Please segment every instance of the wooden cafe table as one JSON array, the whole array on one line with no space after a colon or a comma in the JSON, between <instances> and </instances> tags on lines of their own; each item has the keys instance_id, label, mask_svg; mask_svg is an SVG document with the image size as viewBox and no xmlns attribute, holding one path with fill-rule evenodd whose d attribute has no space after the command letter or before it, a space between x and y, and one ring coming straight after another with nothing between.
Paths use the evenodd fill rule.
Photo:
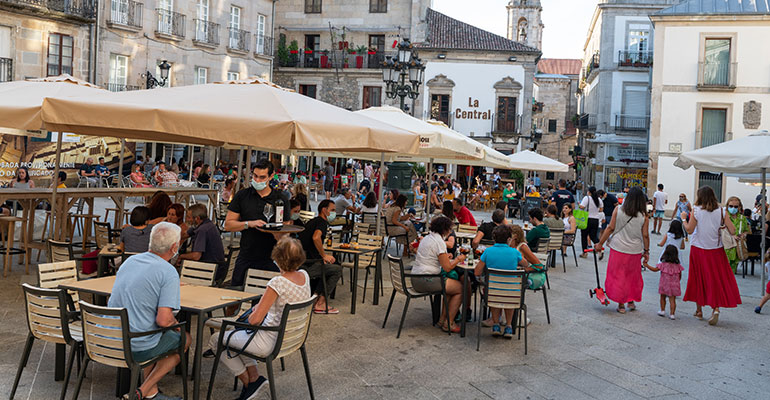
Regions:
<instances>
[{"instance_id":1,"label":"wooden cafe table","mask_svg":"<svg viewBox=\"0 0 770 400\"><path fill-rule=\"evenodd\" d=\"M195 351L193 361L193 400L200 400L201 363L203 348L203 330L209 313L215 310L257 299L260 295L220 288L191 285L181 285L180 290L180 301L181 311L198 316L196 329L195 344ZM116 276L110 276L94 279L72 282L60 285L60 288L99 295L110 296ZM62 346L61 357L57 345L56 360L56 371L64 371L64 350Z\"/></svg>"}]
</instances>

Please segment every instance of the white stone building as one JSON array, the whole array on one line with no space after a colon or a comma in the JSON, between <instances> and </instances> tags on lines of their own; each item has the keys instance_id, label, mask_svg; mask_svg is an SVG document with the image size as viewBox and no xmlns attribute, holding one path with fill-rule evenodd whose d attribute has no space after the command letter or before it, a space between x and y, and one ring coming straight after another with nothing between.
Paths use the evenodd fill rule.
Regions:
<instances>
[{"instance_id":1,"label":"white stone building","mask_svg":"<svg viewBox=\"0 0 770 400\"><path fill-rule=\"evenodd\" d=\"M708 2L690 0L650 15L655 28L655 61L652 80L652 119L650 137L650 167L648 188L662 182L672 198L682 191L692 200L698 188L704 185L711 185L722 202L729 196L740 196L745 207L751 207L760 189L708 171L682 170L672 165L677 156L682 152L742 137L770 126L770 117L767 112L770 101L770 49L767 44L770 33L770 3L766 0L743 2L716 0Z\"/></svg>"},{"instance_id":2,"label":"white stone building","mask_svg":"<svg viewBox=\"0 0 770 400\"><path fill-rule=\"evenodd\" d=\"M678 2L678 0L600 0L593 15L584 46L583 71L580 87L579 119L578 124L580 144L587 162L580 165L583 179L599 188L618 193L625 186L646 186L648 162L647 143L650 115L649 96L650 69L653 64L652 52L653 42L652 28L648 15Z\"/></svg>"},{"instance_id":3,"label":"white stone building","mask_svg":"<svg viewBox=\"0 0 770 400\"><path fill-rule=\"evenodd\" d=\"M271 78L272 62L272 19L274 2L270 0L148 0L144 3L131 0L101 0L98 27L98 67L94 82L115 91L142 89L146 87L146 72L159 79L158 64L165 59L172 66L167 86L180 86L256 76Z\"/></svg>"}]
</instances>

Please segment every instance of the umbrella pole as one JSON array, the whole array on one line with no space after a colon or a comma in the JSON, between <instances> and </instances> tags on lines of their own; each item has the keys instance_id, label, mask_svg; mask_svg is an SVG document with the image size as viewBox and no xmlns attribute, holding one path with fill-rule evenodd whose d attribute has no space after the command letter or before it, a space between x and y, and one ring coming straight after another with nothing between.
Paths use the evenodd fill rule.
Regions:
<instances>
[{"instance_id":1,"label":"umbrella pole","mask_svg":"<svg viewBox=\"0 0 770 400\"><path fill-rule=\"evenodd\" d=\"M309 182L309 184L312 184L312 173L315 155L315 153L311 151L311 155L307 160L308 167L307 165L308 171L307 182ZM307 190L307 195L308 197L306 202L307 208L308 211L312 211L312 210L309 198L309 190ZM316 195L317 197L317 192L318 188L316 190Z\"/></svg>"},{"instance_id":2,"label":"umbrella pole","mask_svg":"<svg viewBox=\"0 0 770 400\"><path fill-rule=\"evenodd\" d=\"M49 239L55 239L54 232L58 231L55 227L54 222L58 223L62 229L63 227L59 220L61 216L56 214L56 210L57 182L59 173L62 139L63 132L57 132L57 143L55 155L55 162L53 180L54 186L53 184L51 199L51 228L49 231ZM32 213L34 219L34 210L32 210L33 214Z\"/></svg>"},{"instance_id":3,"label":"umbrella pole","mask_svg":"<svg viewBox=\"0 0 770 400\"><path fill-rule=\"evenodd\" d=\"M244 149L242 145L239 150L238 157L237 169L236 186L237 191L241 189L242 185L242 175L243 169L242 171L243 159Z\"/></svg>"},{"instance_id":4,"label":"umbrella pole","mask_svg":"<svg viewBox=\"0 0 770 400\"><path fill-rule=\"evenodd\" d=\"M118 171L118 181L116 187L122 187L123 170L124 155L125 143L125 139L121 137L121 144L120 157Z\"/></svg>"},{"instance_id":5,"label":"umbrella pole","mask_svg":"<svg viewBox=\"0 0 770 400\"><path fill-rule=\"evenodd\" d=\"M430 204L432 200L432 173L433 158L431 158L428 164L427 173L427 190L425 195L424 193L425 207L426 225L429 229L431 216L430 211Z\"/></svg>"},{"instance_id":6,"label":"umbrella pole","mask_svg":"<svg viewBox=\"0 0 770 400\"><path fill-rule=\"evenodd\" d=\"M761 168L761 178L762 182L761 195L762 196L761 203L761 233L762 237L761 242L761 263L760 267L762 272L761 277L762 277L761 284L762 284L760 296L764 296L767 276L765 270L766 234L767 227L766 224L766 202L767 204L766 195L767 173L766 168Z\"/></svg>"},{"instance_id":7,"label":"umbrella pole","mask_svg":"<svg viewBox=\"0 0 770 400\"><path fill-rule=\"evenodd\" d=\"M378 215L376 223L376 235L379 236L381 235L381 221L383 205L383 194L385 189L383 180L384 158L384 152L382 152L381 155L379 173L379 182L378 205Z\"/></svg>"}]
</instances>

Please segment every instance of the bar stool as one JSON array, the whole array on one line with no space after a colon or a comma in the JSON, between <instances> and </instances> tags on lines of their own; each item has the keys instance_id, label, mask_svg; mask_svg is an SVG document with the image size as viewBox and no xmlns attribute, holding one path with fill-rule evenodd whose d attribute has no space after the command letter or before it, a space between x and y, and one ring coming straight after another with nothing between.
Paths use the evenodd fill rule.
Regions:
<instances>
[{"instance_id":1,"label":"bar stool","mask_svg":"<svg viewBox=\"0 0 770 400\"><path fill-rule=\"evenodd\" d=\"M3 277L6 277L8 272L11 271L12 256L24 254L25 269L25 273L29 273L28 245L27 240L26 229L23 218L12 216L2 216L0 219L0 225L6 225L6 234L4 246L0 250L5 253L4 264ZM15 242L15 229L16 223L21 223L22 232L21 232L23 248L14 248ZM19 259L19 264L21 264L23 260Z\"/></svg>"},{"instance_id":2,"label":"bar stool","mask_svg":"<svg viewBox=\"0 0 770 400\"><path fill-rule=\"evenodd\" d=\"M114 212L115 214L115 219L114 224L116 228L120 226L120 221L117 220L117 214L118 208L113 207L111 208L105 208L105 211L104 222L109 222L109 218L110 212ZM129 209L125 208L123 214L124 220L125 220L124 224L129 224L130 216L130 214Z\"/></svg>"},{"instance_id":3,"label":"bar stool","mask_svg":"<svg viewBox=\"0 0 770 400\"><path fill-rule=\"evenodd\" d=\"M72 213L68 216L71 218L70 223L71 228L69 232L70 234L70 242L74 245L80 245L83 253L86 253L88 247L93 247L96 245L90 242L92 221L100 221L101 216L93 214L77 213ZM77 226L79 225L82 237L82 242L74 242L74 236L75 226Z\"/></svg>"}]
</instances>

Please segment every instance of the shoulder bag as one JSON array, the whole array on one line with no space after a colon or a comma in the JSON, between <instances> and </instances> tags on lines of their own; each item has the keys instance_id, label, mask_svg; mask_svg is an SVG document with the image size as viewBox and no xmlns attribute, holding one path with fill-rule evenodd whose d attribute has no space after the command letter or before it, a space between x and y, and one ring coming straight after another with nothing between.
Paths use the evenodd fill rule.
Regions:
<instances>
[{"instance_id":1,"label":"shoulder bag","mask_svg":"<svg viewBox=\"0 0 770 400\"><path fill-rule=\"evenodd\" d=\"M735 236L736 244L736 254L739 261L744 261L749 258L747 246L746 239L737 235ZM736 231L736 233L740 233L743 229L742 227L745 217L742 217L739 224L739 228Z\"/></svg>"},{"instance_id":2,"label":"shoulder bag","mask_svg":"<svg viewBox=\"0 0 770 400\"><path fill-rule=\"evenodd\" d=\"M719 229L722 243L722 245L725 250L735 248L737 244L735 237L731 234L730 234L725 225L724 220L724 215L722 212L722 223Z\"/></svg>"},{"instance_id":3,"label":"shoulder bag","mask_svg":"<svg viewBox=\"0 0 770 400\"><path fill-rule=\"evenodd\" d=\"M589 214L587 211L580 209L577 209L573 210L573 216L575 217L577 230L578 229L582 229L581 230L587 229L587 222Z\"/></svg>"}]
</instances>

